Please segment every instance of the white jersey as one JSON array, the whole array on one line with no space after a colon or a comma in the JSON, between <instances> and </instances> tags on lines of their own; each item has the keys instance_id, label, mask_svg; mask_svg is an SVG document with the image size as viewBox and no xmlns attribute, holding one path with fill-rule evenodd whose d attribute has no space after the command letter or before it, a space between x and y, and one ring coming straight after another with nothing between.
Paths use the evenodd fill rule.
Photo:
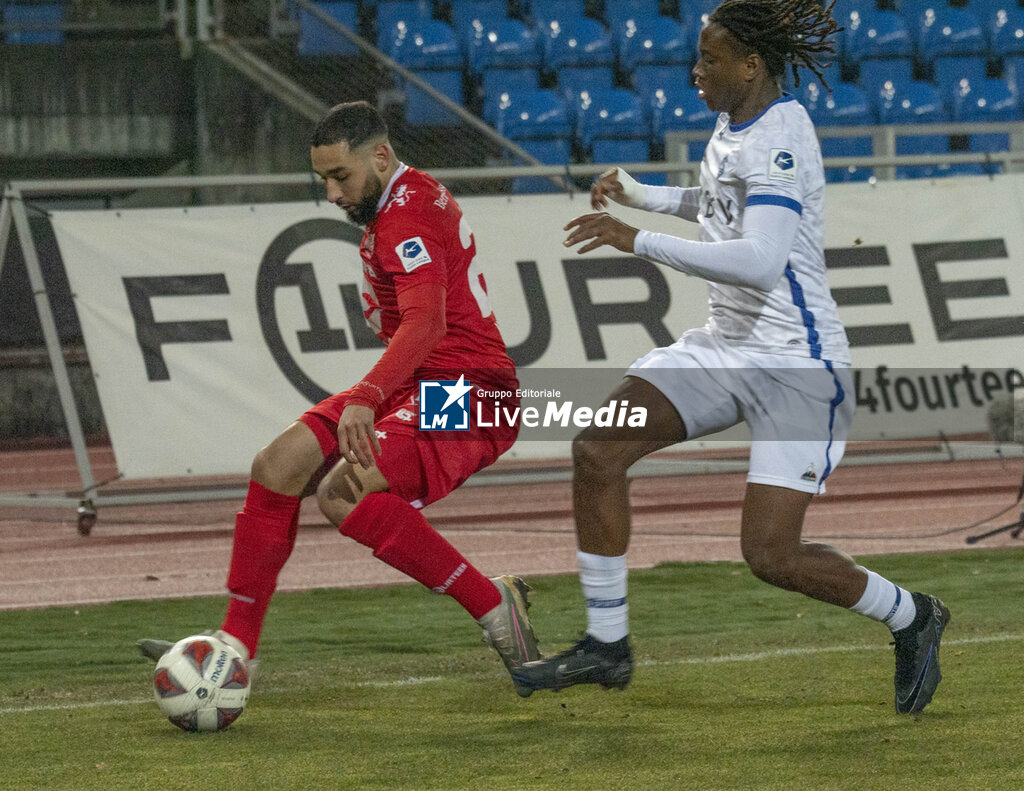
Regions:
<instances>
[{"instance_id":1,"label":"white jersey","mask_svg":"<svg viewBox=\"0 0 1024 791\"><path fill-rule=\"evenodd\" d=\"M741 238L745 207L765 204L790 208L800 215L799 227L783 276L770 291L708 282L710 309L708 328L728 343L758 351L815 358L850 364L848 341L827 283L824 255L824 172L818 140L807 112L790 94L784 94L755 118L743 124L731 125L727 114L721 114L700 166L700 241L715 242Z\"/></svg>"}]
</instances>

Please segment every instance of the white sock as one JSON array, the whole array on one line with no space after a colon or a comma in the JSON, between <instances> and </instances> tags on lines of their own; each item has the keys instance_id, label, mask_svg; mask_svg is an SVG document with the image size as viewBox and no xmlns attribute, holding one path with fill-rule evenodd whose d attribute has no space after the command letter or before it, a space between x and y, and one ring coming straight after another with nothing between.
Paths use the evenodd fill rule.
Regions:
<instances>
[{"instance_id":1,"label":"white sock","mask_svg":"<svg viewBox=\"0 0 1024 791\"><path fill-rule=\"evenodd\" d=\"M916 608L911 593L889 581L872 571L861 567L868 577L867 585L861 599L850 609L873 619L883 622L894 632L909 626L916 615Z\"/></svg>"},{"instance_id":2,"label":"white sock","mask_svg":"<svg viewBox=\"0 0 1024 791\"><path fill-rule=\"evenodd\" d=\"M243 660L247 661L250 659L248 649L239 639L228 633L219 629L212 635L237 651Z\"/></svg>"},{"instance_id":3,"label":"white sock","mask_svg":"<svg viewBox=\"0 0 1024 791\"><path fill-rule=\"evenodd\" d=\"M626 556L604 556L578 551L579 573L585 599L588 624L587 633L602 642L614 642L628 635L628 606L626 602L627 577Z\"/></svg>"}]
</instances>

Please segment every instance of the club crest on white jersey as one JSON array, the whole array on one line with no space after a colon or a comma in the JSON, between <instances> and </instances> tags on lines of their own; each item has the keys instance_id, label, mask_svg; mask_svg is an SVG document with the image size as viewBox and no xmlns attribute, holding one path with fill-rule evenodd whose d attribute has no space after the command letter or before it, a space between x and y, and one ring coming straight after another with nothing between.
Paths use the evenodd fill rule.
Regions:
<instances>
[{"instance_id":1,"label":"club crest on white jersey","mask_svg":"<svg viewBox=\"0 0 1024 791\"><path fill-rule=\"evenodd\" d=\"M780 148L771 148L769 155L768 173L769 179L792 184L796 182L797 172L797 157L792 151Z\"/></svg>"}]
</instances>

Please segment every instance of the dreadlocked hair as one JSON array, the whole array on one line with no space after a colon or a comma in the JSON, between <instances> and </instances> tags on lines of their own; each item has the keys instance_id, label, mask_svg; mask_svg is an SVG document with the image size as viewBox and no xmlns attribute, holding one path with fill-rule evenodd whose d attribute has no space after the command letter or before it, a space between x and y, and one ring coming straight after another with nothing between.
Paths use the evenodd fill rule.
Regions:
<instances>
[{"instance_id":1,"label":"dreadlocked hair","mask_svg":"<svg viewBox=\"0 0 1024 791\"><path fill-rule=\"evenodd\" d=\"M725 29L741 44L762 57L770 74L777 78L783 75L787 62L791 67L795 85L799 87L799 67L808 68L829 89L821 71L832 59L821 62L820 55L835 54L835 40L831 37L842 29L831 15L835 0L823 7L820 0L725 0L709 15L708 24L717 24Z\"/></svg>"}]
</instances>

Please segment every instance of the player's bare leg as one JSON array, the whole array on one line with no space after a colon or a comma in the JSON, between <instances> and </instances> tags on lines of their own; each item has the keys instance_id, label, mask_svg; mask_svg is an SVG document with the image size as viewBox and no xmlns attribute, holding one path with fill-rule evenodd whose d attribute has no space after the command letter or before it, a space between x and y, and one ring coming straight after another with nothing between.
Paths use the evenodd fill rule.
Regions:
<instances>
[{"instance_id":1,"label":"player's bare leg","mask_svg":"<svg viewBox=\"0 0 1024 791\"><path fill-rule=\"evenodd\" d=\"M627 579L626 556L631 528L627 471L640 458L686 439L685 428L675 409L665 396L646 380L627 376L605 402L613 400L648 409L645 428L591 427L580 433L573 444L573 493L581 583L587 605L588 628L584 639L563 653L530 663L512 672L518 694L527 697L536 689L558 690L578 683L596 683L606 688L625 688L632 676L632 658L628 635Z\"/></svg>"},{"instance_id":2,"label":"player's bare leg","mask_svg":"<svg viewBox=\"0 0 1024 791\"><path fill-rule=\"evenodd\" d=\"M792 489L748 482L743 508L741 530L741 548L744 559L756 577L777 587L802 593L818 600L848 608L854 606L863 594L867 581L867 574L849 555L828 545L801 540L805 513L813 495Z\"/></svg>"},{"instance_id":3,"label":"player's bare leg","mask_svg":"<svg viewBox=\"0 0 1024 791\"><path fill-rule=\"evenodd\" d=\"M884 623L892 629L896 648L895 703L898 713L918 713L929 703L941 679L938 656L942 632L950 619L949 610L938 598L920 593L912 593L860 566L847 554L830 545L801 540L804 516L812 495L784 488L750 483L744 503L741 539L743 555L756 577L778 587L802 593L818 600L848 608Z\"/></svg>"},{"instance_id":4,"label":"player's bare leg","mask_svg":"<svg viewBox=\"0 0 1024 791\"><path fill-rule=\"evenodd\" d=\"M581 432L573 441L573 502L578 546L583 552L607 556L624 555L627 549L631 527L627 471L637 461L653 452L681 442L686 438L685 428L674 407L660 391L646 380L627 376L605 401L605 406L613 400L648 409L647 420L644 428L593 426Z\"/></svg>"}]
</instances>

